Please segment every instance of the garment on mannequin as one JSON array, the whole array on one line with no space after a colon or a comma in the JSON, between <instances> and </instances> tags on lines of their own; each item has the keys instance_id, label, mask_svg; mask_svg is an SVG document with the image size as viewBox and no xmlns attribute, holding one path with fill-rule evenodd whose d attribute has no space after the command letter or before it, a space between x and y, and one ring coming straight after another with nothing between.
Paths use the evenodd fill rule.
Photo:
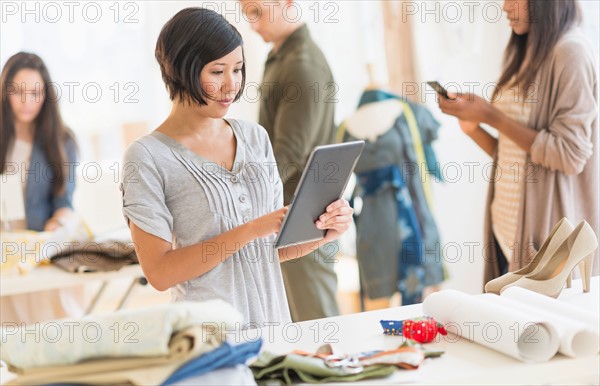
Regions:
<instances>
[{"instance_id":1,"label":"garment on mannequin","mask_svg":"<svg viewBox=\"0 0 600 386\"><path fill-rule=\"evenodd\" d=\"M437 138L438 123L424 106L414 104L379 87L366 89L361 97L357 111L340 126L339 137L345 141L364 139L369 140L355 169L358 184L353 196L362 200L362 210L357 216L357 257L361 274L361 284L368 298L388 297L400 290L403 305L422 302L423 288L441 283L445 278L442 255L439 249L440 237L427 195L429 183L422 177L421 173L436 174L437 160L430 143ZM421 165L416 171L413 165ZM386 112L384 106L390 108Z\"/></svg>"}]
</instances>

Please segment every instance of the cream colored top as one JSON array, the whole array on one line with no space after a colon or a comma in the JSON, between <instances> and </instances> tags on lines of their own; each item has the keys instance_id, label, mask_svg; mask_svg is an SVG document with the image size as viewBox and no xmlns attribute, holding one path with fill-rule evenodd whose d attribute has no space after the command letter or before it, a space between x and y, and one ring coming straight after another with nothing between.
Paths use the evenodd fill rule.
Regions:
<instances>
[{"instance_id":1,"label":"cream colored top","mask_svg":"<svg viewBox=\"0 0 600 386\"><path fill-rule=\"evenodd\" d=\"M521 197L523 193L523 183L526 171L525 166L527 158L527 153L510 139L501 133L498 139L498 152L496 180L493 200L491 205L492 229L502 251L509 263L513 256L513 249L519 247L515 245L518 226ZM531 111L531 103L524 102L519 93L512 87L505 87L494 105L510 118L515 120L522 124L527 125Z\"/></svg>"},{"instance_id":2,"label":"cream colored top","mask_svg":"<svg viewBox=\"0 0 600 386\"><path fill-rule=\"evenodd\" d=\"M26 185L27 181L26 177L30 162L33 144L19 139L16 139L12 148L7 157L7 162L17 164L17 174L21 176L22 189L23 193L23 199L25 200ZM21 220L14 220L10 222L11 229L16 230L23 230L27 228L27 224L25 219Z\"/></svg>"}]
</instances>

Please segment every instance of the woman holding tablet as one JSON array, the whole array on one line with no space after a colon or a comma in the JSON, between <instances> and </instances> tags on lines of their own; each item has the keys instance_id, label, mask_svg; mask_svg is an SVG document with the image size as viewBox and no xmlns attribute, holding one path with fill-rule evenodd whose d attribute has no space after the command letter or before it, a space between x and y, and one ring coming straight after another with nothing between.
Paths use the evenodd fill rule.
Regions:
<instances>
[{"instance_id":1,"label":"woman holding tablet","mask_svg":"<svg viewBox=\"0 0 600 386\"><path fill-rule=\"evenodd\" d=\"M262 327L266 324L291 322L280 269L280 260L303 256L322 245L337 238L349 228L353 211L344 199L332 202L316 224L318 228L328 230L323 240L276 250L273 244L287 210L283 205L282 187L268 137L264 129L255 123L224 118L231 104L241 97L245 79L245 66L242 38L238 31L219 14L203 8L187 8L176 14L162 29L156 47L156 57L160 65L162 76L173 103L171 114L155 131L133 143L126 151L123 168L123 211L129 225L143 271L151 284L159 290L172 289L172 299L199 301L213 299L224 299L245 315L246 328Z\"/></svg>"}]
</instances>

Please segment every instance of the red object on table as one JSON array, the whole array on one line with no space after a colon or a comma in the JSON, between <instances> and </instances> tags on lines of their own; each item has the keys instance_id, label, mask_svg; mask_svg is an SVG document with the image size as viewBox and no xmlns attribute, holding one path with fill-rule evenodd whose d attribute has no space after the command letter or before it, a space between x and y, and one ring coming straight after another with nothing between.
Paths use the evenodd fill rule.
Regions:
<instances>
[{"instance_id":1,"label":"red object on table","mask_svg":"<svg viewBox=\"0 0 600 386\"><path fill-rule=\"evenodd\" d=\"M434 340L438 333L442 335L448 335L442 324L435 321L433 318L428 317L414 320L403 320L402 335L408 339L412 339L420 343L428 343Z\"/></svg>"}]
</instances>

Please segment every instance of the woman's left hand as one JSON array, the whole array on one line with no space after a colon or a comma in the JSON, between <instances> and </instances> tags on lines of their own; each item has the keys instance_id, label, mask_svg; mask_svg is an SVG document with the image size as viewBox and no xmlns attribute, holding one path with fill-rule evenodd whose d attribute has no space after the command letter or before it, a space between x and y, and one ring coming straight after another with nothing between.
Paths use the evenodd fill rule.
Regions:
<instances>
[{"instance_id":1,"label":"woman's left hand","mask_svg":"<svg viewBox=\"0 0 600 386\"><path fill-rule=\"evenodd\" d=\"M439 98L439 106L443 113L454 116L463 121L467 121L481 123L481 122L488 123L491 113L493 108L491 104L486 101L482 98L473 94L456 94L448 93L451 99L447 99L442 97Z\"/></svg>"},{"instance_id":2,"label":"woman's left hand","mask_svg":"<svg viewBox=\"0 0 600 386\"><path fill-rule=\"evenodd\" d=\"M325 213L321 215L315 224L320 229L328 229L324 241L329 242L338 238L349 229L350 224L353 220L352 216L354 212L347 201L343 199L339 199L328 206Z\"/></svg>"}]
</instances>

